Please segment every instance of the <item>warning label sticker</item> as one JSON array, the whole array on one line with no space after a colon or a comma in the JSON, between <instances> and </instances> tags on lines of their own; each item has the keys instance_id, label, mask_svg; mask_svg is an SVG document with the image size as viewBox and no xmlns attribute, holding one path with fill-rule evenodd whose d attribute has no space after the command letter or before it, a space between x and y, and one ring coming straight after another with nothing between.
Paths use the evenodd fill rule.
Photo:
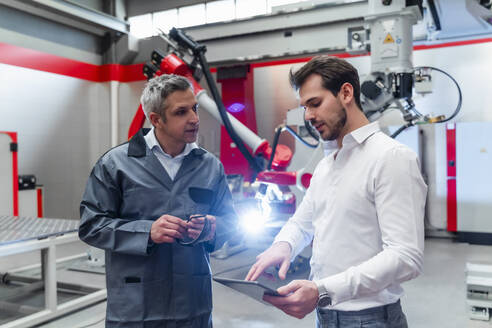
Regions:
<instances>
[{"instance_id":1,"label":"warning label sticker","mask_svg":"<svg viewBox=\"0 0 492 328\"><path fill-rule=\"evenodd\" d=\"M395 41L391 35L392 34L388 33L383 42L383 43L387 44L388 43L394 43Z\"/></svg>"}]
</instances>

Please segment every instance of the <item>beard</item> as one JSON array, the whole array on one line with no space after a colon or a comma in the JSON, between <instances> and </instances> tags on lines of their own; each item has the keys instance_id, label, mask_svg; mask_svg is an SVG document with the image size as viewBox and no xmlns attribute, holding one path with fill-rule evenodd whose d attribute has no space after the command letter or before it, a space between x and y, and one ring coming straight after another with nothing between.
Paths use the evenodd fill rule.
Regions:
<instances>
[{"instance_id":1,"label":"beard","mask_svg":"<svg viewBox=\"0 0 492 328\"><path fill-rule=\"evenodd\" d=\"M339 105L339 110L338 110L336 119L332 122L325 122L326 128L327 126L327 130L325 133L321 134L321 138L326 141L330 141L335 140L339 137L347 121L347 114L345 109L340 103Z\"/></svg>"}]
</instances>

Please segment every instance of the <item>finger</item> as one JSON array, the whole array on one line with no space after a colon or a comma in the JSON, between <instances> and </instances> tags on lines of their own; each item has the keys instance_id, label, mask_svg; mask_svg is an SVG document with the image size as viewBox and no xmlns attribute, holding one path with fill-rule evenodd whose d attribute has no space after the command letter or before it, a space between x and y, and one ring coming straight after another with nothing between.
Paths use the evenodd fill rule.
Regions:
<instances>
[{"instance_id":1,"label":"finger","mask_svg":"<svg viewBox=\"0 0 492 328\"><path fill-rule=\"evenodd\" d=\"M163 215L165 216L162 216L156 221L159 227L168 227L171 225L177 225L175 226L186 228L186 222L179 218L173 216L167 215Z\"/></svg>"},{"instance_id":2,"label":"finger","mask_svg":"<svg viewBox=\"0 0 492 328\"><path fill-rule=\"evenodd\" d=\"M264 275L267 269L273 265L269 262L263 261L259 261L258 264L257 269L252 279L255 280L259 278L260 276Z\"/></svg>"},{"instance_id":3,"label":"finger","mask_svg":"<svg viewBox=\"0 0 492 328\"><path fill-rule=\"evenodd\" d=\"M278 275L281 280L285 280L286 278L287 272L290 265L290 261L287 259L285 259L282 263L278 273Z\"/></svg>"},{"instance_id":4,"label":"finger","mask_svg":"<svg viewBox=\"0 0 492 328\"><path fill-rule=\"evenodd\" d=\"M175 238L181 239L183 238L183 234L178 231L170 229L163 229L163 236L171 237L172 238L177 239Z\"/></svg>"},{"instance_id":5,"label":"finger","mask_svg":"<svg viewBox=\"0 0 492 328\"><path fill-rule=\"evenodd\" d=\"M255 272L256 272L257 264L256 262L250 269L247 275L246 276L245 280L249 281L253 280L251 279Z\"/></svg>"},{"instance_id":6,"label":"finger","mask_svg":"<svg viewBox=\"0 0 492 328\"><path fill-rule=\"evenodd\" d=\"M292 303L292 301L287 297L281 297L269 295L264 295L262 299L273 305L277 307L285 306L293 304Z\"/></svg>"},{"instance_id":7,"label":"finger","mask_svg":"<svg viewBox=\"0 0 492 328\"><path fill-rule=\"evenodd\" d=\"M192 222L188 224L188 229L191 228L202 230L204 226L204 223L198 223Z\"/></svg>"},{"instance_id":8,"label":"finger","mask_svg":"<svg viewBox=\"0 0 492 328\"><path fill-rule=\"evenodd\" d=\"M302 285L299 281L295 280L288 284L279 288L278 289L278 293L282 295L287 295L296 291L297 290L302 287Z\"/></svg>"},{"instance_id":9,"label":"finger","mask_svg":"<svg viewBox=\"0 0 492 328\"><path fill-rule=\"evenodd\" d=\"M193 235L198 236L201 232L201 230L189 229L188 232L189 235Z\"/></svg>"},{"instance_id":10,"label":"finger","mask_svg":"<svg viewBox=\"0 0 492 328\"><path fill-rule=\"evenodd\" d=\"M246 278L246 280L255 281L260 276L263 271L264 270L260 269L260 265L257 261L254 266L251 269Z\"/></svg>"},{"instance_id":11,"label":"finger","mask_svg":"<svg viewBox=\"0 0 492 328\"><path fill-rule=\"evenodd\" d=\"M163 223L160 226L165 229L167 229L179 231L183 232L186 230L181 225L171 222L168 221Z\"/></svg>"},{"instance_id":12,"label":"finger","mask_svg":"<svg viewBox=\"0 0 492 328\"><path fill-rule=\"evenodd\" d=\"M207 220L211 223L214 224L215 224L216 221L216 217L212 215L206 215Z\"/></svg>"},{"instance_id":13,"label":"finger","mask_svg":"<svg viewBox=\"0 0 492 328\"><path fill-rule=\"evenodd\" d=\"M186 228L187 226L187 222L184 220L180 218L172 216L168 216L167 218L167 222L175 224L181 226L181 227Z\"/></svg>"},{"instance_id":14,"label":"finger","mask_svg":"<svg viewBox=\"0 0 492 328\"><path fill-rule=\"evenodd\" d=\"M194 223L204 223L205 221L205 217L192 217L190 221Z\"/></svg>"}]
</instances>

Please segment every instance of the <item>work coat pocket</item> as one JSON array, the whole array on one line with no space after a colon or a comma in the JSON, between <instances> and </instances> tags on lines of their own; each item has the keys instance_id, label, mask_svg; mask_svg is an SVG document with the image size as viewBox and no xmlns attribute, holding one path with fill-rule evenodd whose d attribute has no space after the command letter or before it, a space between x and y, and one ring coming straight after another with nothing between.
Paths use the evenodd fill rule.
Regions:
<instances>
[{"instance_id":1,"label":"work coat pocket","mask_svg":"<svg viewBox=\"0 0 492 328\"><path fill-rule=\"evenodd\" d=\"M172 306L172 299L171 297L172 289L168 281L158 280L160 281L142 282L128 282L116 287L108 288L107 319L110 321L131 321L154 320L168 320L176 318Z\"/></svg>"},{"instance_id":2,"label":"work coat pocket","mask_svg":"<svg viewBox=\"0 0 492 328\"><path fill-rule=\"evenodd\" d=\"M214 198L214 194L213 190L205 188L197 187L188 187L188 194L190 201L185 205L186 207L185 211L190 215L197 214L201 214L203 215L210 214L210 208L213 202Z\"/></svg>"}]
</instances>

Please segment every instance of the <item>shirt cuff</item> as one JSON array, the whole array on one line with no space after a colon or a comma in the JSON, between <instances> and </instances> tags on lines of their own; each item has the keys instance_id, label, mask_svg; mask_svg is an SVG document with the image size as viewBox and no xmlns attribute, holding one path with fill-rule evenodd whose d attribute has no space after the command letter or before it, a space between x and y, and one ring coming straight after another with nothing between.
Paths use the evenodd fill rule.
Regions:
<instances>
[{"instance_id":1,"label":"shirt cuff","mask_svg":"<svg viewBox=\"0 0 492 328\"><path fill-rule=\"evenodd\" d=\"M320 286L328 293L332 300L331 304L332 306L346 301L352 299L349 283L347 281L345 272L342 272L323 279L313 281L319 289Z\"/></svg>"}]
</instances>

